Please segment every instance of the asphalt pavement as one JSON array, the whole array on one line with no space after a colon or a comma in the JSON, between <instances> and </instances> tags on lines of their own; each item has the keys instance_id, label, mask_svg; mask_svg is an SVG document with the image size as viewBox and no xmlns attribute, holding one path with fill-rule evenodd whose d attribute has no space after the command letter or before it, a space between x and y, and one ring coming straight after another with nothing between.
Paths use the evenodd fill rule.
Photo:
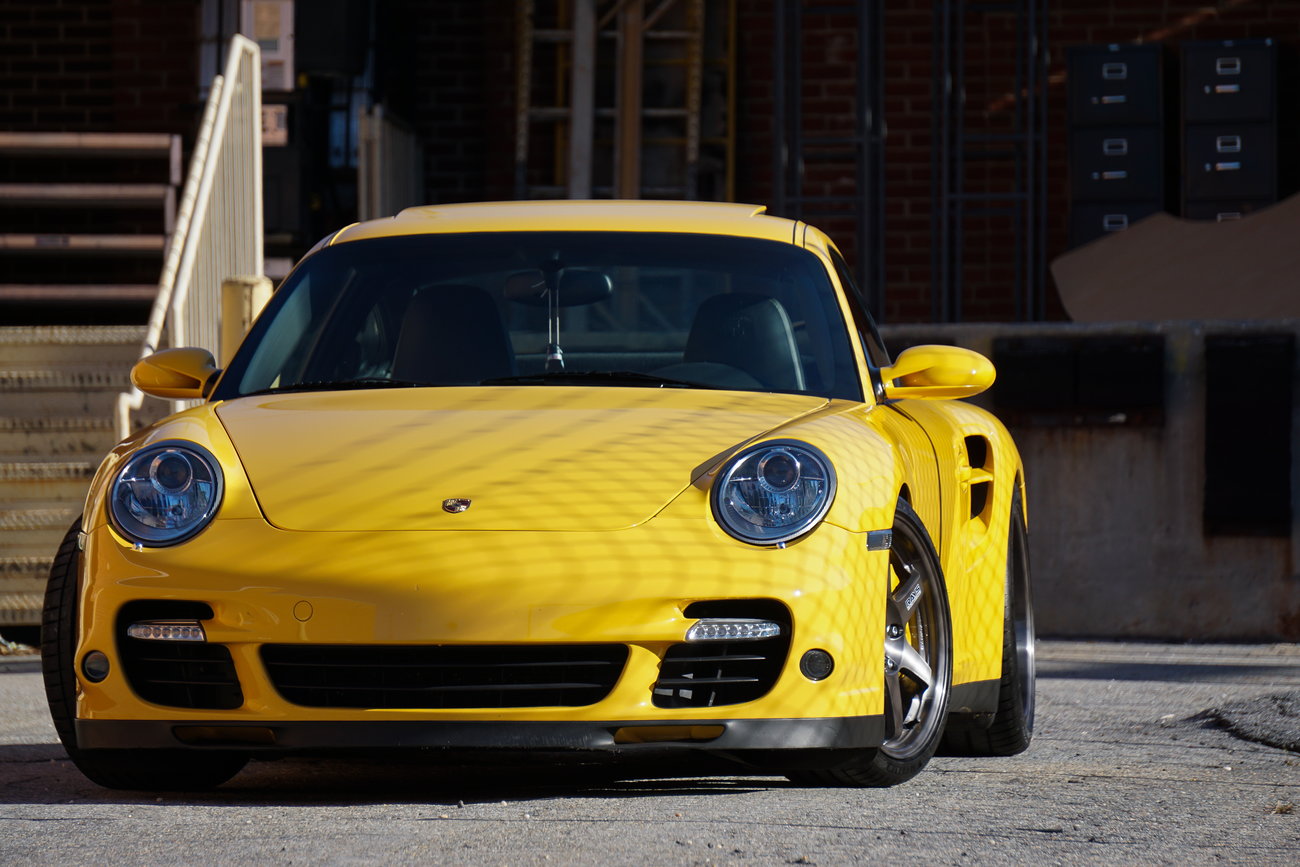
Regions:
<instances>
[{"instance_id":1,"label":"asphalt pavement","mask_svg":"<svg viewBox=\"0 0 1300 867\"><path fill-rule=\"evenodd\" d=\"M403 757L347 760L307 758L257 762L214 793L186 796L108 791L86 781L67 760L48 721L35 658L0 657L0 865L69 864L774 864L1300 864L1300 653L1298 645L1179 645L1041 641L1038 726L1030 751L1009 759L936 758L913 782L888 790L807 789L774 777L635 774L625 778L567 767L441 767Z\"/></svg>"}]
</instances>

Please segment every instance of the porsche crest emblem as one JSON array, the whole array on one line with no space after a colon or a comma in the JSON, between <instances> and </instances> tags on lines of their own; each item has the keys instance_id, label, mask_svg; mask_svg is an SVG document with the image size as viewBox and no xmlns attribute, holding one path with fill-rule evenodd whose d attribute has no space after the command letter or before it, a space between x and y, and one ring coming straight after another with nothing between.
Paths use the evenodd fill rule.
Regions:
<instances>
[{"instance_id":1,"label":"porsche crest emblem","mask_svg":"<svg viewBox=\"0 0 1300 867\"><path fill-rule=\"evenodd\" d=\"M443 501L442 506L444 511L455 514L465 512L470 506L472 502L469 498L448 498Z\"/></svg>"}]
</instances>

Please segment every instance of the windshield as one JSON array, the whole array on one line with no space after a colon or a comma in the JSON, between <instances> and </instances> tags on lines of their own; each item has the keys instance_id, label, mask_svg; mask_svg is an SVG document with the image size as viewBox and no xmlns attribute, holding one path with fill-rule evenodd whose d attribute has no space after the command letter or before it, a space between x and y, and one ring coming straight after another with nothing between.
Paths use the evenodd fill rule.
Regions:
<instances>
[{"instance_id":1,"label":"windshield","mask_svg":"<svg viewBox=\"0 0 1300 867\"><path fill-rule=\"evenodd\" d=\"M428 386L523 385L605 385L773 391L862 400L846 328L824 266L813 254L788 244L729 236L612 232L530 232L420 235L365 240L324 248L304 261L279 290L230 365L213 399L276 391Z\"/></svg>"}]
</instances>

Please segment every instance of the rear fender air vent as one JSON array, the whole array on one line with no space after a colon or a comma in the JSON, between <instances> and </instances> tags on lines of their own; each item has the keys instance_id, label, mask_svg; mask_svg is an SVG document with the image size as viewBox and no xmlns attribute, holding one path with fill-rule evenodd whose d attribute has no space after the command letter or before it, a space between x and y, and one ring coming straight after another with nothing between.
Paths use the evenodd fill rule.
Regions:
<instances>
[{"instance_id":1,"label":"rear fender air vent","mask_svg":"<svg viewBox=\"0 0 1300 867\"><path fill-rule=\"evenodd\" d=\"M705 707L736 704L756 700L772 690L788 656L792 630L790 613L784 605L774 600L755 599L751 600L712 600L693 603L683 611L687 618L723 617L755 618L773 621L782 625L781 635L770 639L708 643L683 643L670 646L661 663L659 677L654 689L653 704L662 708Z\"/></svg>"},{"instance_id":2,"label":"rear fender air vent","mask_svg":"<svg viewBox=\"0 0 1300 867\"><path fill-rule=\"evenodd\" d=\"M260 654L271 681L282 697L293 704L304 706L383 709L433 709L583 706L599 702L609 694L621 675L628 656L626 645L293 645L264 645Z\"/></svg>"},{"instance_id":3,"label":"rear fender air vent","mask_svg":"<svg viewBox=\"0 0 1300 867\"><path fill-rule=\"evenodd\" d=\"M137 600L128 603L120 609L116 622L115 634L121 662L131 689L143 700L163 706L197 709L227 710L240 707L244 701L241 688L229 650L223 645L200 642L181 642L135 639L126 634L131 623L149 620L211 620L215 616L210 606L200 602L168 600Z\"/></svg>"}]
</instances>

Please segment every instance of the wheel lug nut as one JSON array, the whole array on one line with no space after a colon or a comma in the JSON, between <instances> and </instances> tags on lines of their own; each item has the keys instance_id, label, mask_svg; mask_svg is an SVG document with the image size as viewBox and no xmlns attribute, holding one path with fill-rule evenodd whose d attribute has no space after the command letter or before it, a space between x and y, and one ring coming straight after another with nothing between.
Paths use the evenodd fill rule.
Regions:
<instances>
[{"instance_id":1,"label":"wheel lug nut","mask_svg":"<svg viewBox=\"0 0 1300 867\"><path fill-rule=\"evenodd\" d=\"M894 624L890 624L887 628L887 636L892 639L896 639L902 637L904 630L900 625Z\"/></svg>"}]
</instances>

